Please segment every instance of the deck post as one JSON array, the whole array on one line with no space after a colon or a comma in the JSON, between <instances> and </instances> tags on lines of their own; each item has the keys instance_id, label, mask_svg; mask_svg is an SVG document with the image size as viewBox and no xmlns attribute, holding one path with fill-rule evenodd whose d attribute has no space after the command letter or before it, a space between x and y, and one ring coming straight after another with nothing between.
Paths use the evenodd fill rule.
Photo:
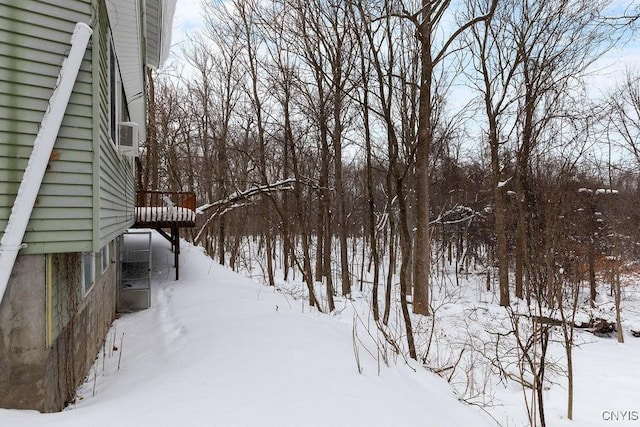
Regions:
<instances>
[{"instance_id":1,"label":"deck post","mask_svg":"<svg viewBox=\"0 0 640 427\"><path fill-rule=\"evenodd\" d=\"M174 257L175 261L174 261L176 273L175 280L179 280L179 265L180 243L180 235L178 226L171 229L172 239L172 243L174 251Z\"/></svg>"},{"instance_id":2,"label":"deck post","mask_svg":"<svg viewBox=\"0 0 640 427\"><path fill-rule=\"evenodd\" d=\"M134 228L152 228L170 242L171 249L174 253L174 264L176 271L175 281L179 279L180 230L180 228L191 228L195 227L196 202L195 193L191 192L173 191L138 191L136 199L136 215Z\"/></svg>"}]
</instances>

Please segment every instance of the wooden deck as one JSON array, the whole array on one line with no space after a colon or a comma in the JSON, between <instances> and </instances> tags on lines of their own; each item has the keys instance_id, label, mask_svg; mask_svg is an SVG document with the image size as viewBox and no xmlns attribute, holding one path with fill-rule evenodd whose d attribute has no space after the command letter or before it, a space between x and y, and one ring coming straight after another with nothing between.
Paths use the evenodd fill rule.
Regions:
<instances>
[{"instance_id":1,"label":"wooden deck","mask_svg":"<svg viewBox=\"0 0 640 427\"><path fill-rule=\"evenodd\" d=\"M140 228L190 228L195 227L195 221L196 200L195 193L189 192L149 191L138 191L136 197L135 227Z\"/></svg>"},{"instance_id":2,"label":"wooden deck","mask_svg":"<svg viewBox=\"0 0 640 427\"><path fill-rule=\"evenodd\" d=\"M180 230L180 228L192 228L196 226L196 200L195 193L191 192L147 191L138 191L136 197L136 207L134 228L151 228L157 231L171 243L171 249L174 254L174 261L176 272L175 280L179 279Z\"/></svg>"}]
</instances>

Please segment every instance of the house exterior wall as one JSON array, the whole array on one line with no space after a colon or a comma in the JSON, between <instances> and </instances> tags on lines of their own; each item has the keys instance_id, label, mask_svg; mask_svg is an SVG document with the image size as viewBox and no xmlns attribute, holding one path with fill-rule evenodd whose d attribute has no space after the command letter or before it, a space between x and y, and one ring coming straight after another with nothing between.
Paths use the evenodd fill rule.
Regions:
<instances>
[{"instance_id":1,"label":"house exterior wall","mask_svg":"<svg viewBox=\"0 0 640 427\"><path fill-rule=\"evenodd\" d=\"M109 125L109 95L108 60L109 26L106 7L104 2L100 2L98 9L98 18L94 33L94 64L100 64L96 68L94 84L95 98L100 100L94 104L94 115L96 119L95 136L99 143L97 149L98 155L96 159L98 163L97 176L95 180L98 191L94 192L94 206L98 207L96 214L98 221L95 225L94 252L119 235L126 229L133 225L135 213L135 194L134 167L132 159L118 154L113 143L110 138ZM127 121L127 111L121 112L121 119Z\"/></svg>"},{"instance_id":2,"label":"house exterior wall","mask_svg":"<svg viewBox=\"0 0 640 427\"><path fill-rule=\"evenodd\" d=\"M22 409L34 409L44 402L45 390L43 382L46 356L45 347L45 329L44 325L45 313L43 306L45 298L45 255L28 255L19 257L14 267L12 277L0 307L0 391L0 407Z\"/></svg>"},{"instance_id":3,"label":"house exterior wall","mask_svg":"<svg viewBox=\"0 0 640 427\"><path fill-rule=\"evenodd\" d=\"M42 119L55 86L61 65L69 50L71 34L77 21L90 24L94 31L78 75L24 239L28 246L20 251L5 294L0 303L0 407L34 409L46 412L61 410L87 373L114 317L117 271L115 261L97 274L92 288L86 293L82 286L82 253L95 253L133 225L135 206L134 177L132 159L120 155L110 137L109 22L104 0L0 0L0 155L0 239L3 234ZM54 303L63 305L65 316L55 317ZM64 268L65 274L51 273Z\"/></svg>"},{"instance_id":4,"label":"house exterior wall","mask_svg":"<svg viewBox=\"0 0 640 427\"><path fill-rule=\"evenodd\" d=\"M92 15L91 0L49 1L4 1L0 2L0 67L0 238L4 230L43 116L56 83L61 64L69 47L70 38L77 22L89 23ZM92 160L93 156L91 47L86 52L54 149L24 239L28 246L20 252L24 254L90 250L92 237Z\"/></svg>"},{"instance_id":5,"label":"house exterior wall","mask_svg":"<svg viewBox=\"0 0 640 427\"><path fill-rule=\"evenodd\" d=\"M98 273L93 286L85 296L81 294L78 302L77 313L73 320L64 324L55 340L45 350L44 377L42 381L44 392L44 399L38 409L44 412L52 412L60 410L75 397L75 391L85 378L94 362L96 355L104 344L106 335L115 316L116 290L116 264L112 261L105 272ZM73 254L78 260L80 254Z\"/></svg>"},{"instance_id":6,"label":"house exterior wall","mask_svg":"<svg viewBox=\"0 0 640 427\"><path fill-rule=\"evenodd\" d=\"M47 255L29 255L19 257L6 293L0 305L0 408L34 409L44 412L60 411L73 397L76 390L87 374L113 320L115 312L116 280L117 271L115 262L111 262L106 270L97 274L93 286L85 295L81 288L81 253L51 255L54 261L47 262ZM55 321L60 332L48 343L47 331ZM55 307L47 305L51 299L47 298L49 291L57 296ZM57 317L56 312L72 311L75 315ZM64 294L72 297L61 298ZM58 276L57 281L52 275Z\"/></svg>"},{"instance_id":7,"label":"house exterior wall","mask_svg":"<svg viewBox=\"0 0 640 427\"><path fill-rule=\"evenodd\" d=\"M135 204L133 164L130 158L119 155L109 136L108 28L109 24L104 0L30 0L18 1L0 0L0 79L0 239L4 231L43 116L56 83L60 67L69 49L70 37L77 22L93 23L94 33L79 73L24 239L27 246L19 254L34 254L96 251L133 224Z\"/></svg>"}]
</instances>

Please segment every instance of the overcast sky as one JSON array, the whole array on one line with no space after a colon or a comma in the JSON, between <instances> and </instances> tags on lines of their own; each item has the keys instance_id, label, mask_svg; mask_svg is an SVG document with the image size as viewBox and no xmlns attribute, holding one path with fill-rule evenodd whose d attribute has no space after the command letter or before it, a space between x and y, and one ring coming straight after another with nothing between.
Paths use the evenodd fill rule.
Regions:
<instances>
[{"instance_id":1,"label":"overcast sky","mask_svg":"<svg viewBox=\"0 0 640 427\"><path fill-rule=\"evenodd\" d=\"M636 35L635 39L624 45L613 49L603 56L594 68L598 69L598 76L592 77L593 92L605 91L612 82L619 81L626 69L640 67L640 38ZM189 34L194 32L203 26L202 11L202 0L177 0L177 4L174 21L172 43L172 57L174 61L180 54L180 46ZM637 0L613 0L610 10L615 13L622 13L629 12ZM215 2L221 0L209 0Z\"/></svg>"},{"instance_id":2,"label":"overcast sky","mask_svg":"<svg viewBox=\"0 0 640 427\"><path fill-rule=\"evenodd\" d=\"M196 30L202 26L202 13L201 0L177 0L177 4L174 19L172 44L180 43L184 38L186 34L195 30Z\"/></svg>"}]
</instances>

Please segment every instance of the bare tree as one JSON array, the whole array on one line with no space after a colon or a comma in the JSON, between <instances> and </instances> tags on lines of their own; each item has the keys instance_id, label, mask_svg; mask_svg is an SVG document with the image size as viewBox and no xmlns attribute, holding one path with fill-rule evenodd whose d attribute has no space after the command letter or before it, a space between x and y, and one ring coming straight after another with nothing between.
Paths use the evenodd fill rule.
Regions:
<instances>
[{"instance_id":1,"label":"bare tree","mask_svg":"<svg viewBox=\"0 0 640 427\"><path fill-rule=\"evenodd\" d=\"M279 104L282 116L281 131L285 156L284 161L288 163L290 158L291 167L294 179L294 197L296 209L293 218L296 225L295 230L301 234L302 256L302 267L294 251L290 252L294 262L299 265L309 293L309 301L310 305L319 307L319 302L315 296L314 285L311 263L311 237L307 225L312 214L305 209L305 197L303 191L303 184L304 178L301 171L299 153L303 150L295 144L297 139L294 133L294 98L296 94L296 87L299 83L290 44L287 39L285 20L287 15L279 5L275 5L263 22L269 26L272 41L266 45L273 62L273 66L270 70L272 76L275 101ZM331 282L327 281L326 291L329 311L333 311L335 307ZM295 240L293 236L286 234L287 244L293 248Z\"/></svg>"},{"instance_id":2,"label":"bare tree","mask_svg":"<svg viewBox=\"0 0 640 427\"><path fill-rule=\"evenodd\" d=\"M301 93L305 98L307 104L305 113L317 129L320 163L318 197L319 208L317 212L316 230L317 244L318 248L316 252L316 280L326 280L327 287L333 294L332 266L331 255L333 244L333 233L330 188L330 169L331 163L330 148L330 138L331 94L327 79L328 60L321 41L324 37L323 9L319 2L303 2L299 0L285 0L282 4L291 11L291 21L289 30L292 34L291 41L300 59L304 64L311 80L306 82Z\"/></svg>"},{"instance_id":3,"label":"bare tree","mask_svg":"<svg viewBox=\"0 0 640 427\"><path fill-rule=\"evenodd\" d=\"M521 95L517 117L520 140L516 153L515 186L518 197L518 214L516 240L516 292L521 298L523 289L528 287L528 274L531 252L535 247L528 237L533 231L527 229L533 204L529 181L530 162L532 155L541 143L550 123L558 117L571 115L570 109L564 109L570 88L578 89L589 66L610 47L614 39L606 26L599 21L608 2L604 0L595 1L587 0L576 1L563 0L556 3L524 3L516 10L511 31L516 42L521 62L517 91Z\"/></svg>"},{"instance_id":4,"label":"bare tree","mask_svg":"<svg viewBox=\"0 0 640 427\"><path fill-rule=\"evenodd\" d=\"M259 18L259 7L257 1L239 0L234 0L232 4L233 10L230 14L226 15L227 22L233 22L236 13L239 20L237 24L240 28L245 54L244 64L248 73L249 81L247 90L253 111L253 116L255 120L255 136L258 146L258 166L261 186L267 185L270 179L267 169L267 153L265 131L263 99L259 86L260 61L258 54L262 44L261 36L256 22ZM265 243L265 255L267 266L268 284L275 287L273 259L273 246L269 209L270 199L265 196L261 202L263 236Z\"/></svg>"},{"instance_id":5,"label":"bare tree","mask_svg":"<svg viewBox=\"0 0 640 427\"><path fill-rule=\"evenodd\" d=\"M387 324L391 305L391 283L395 269L396 233L400 235L400 300L410 357L417 358L410 313L407 297L411 290L412 282L410 267L412 255L412 240L409 225L409 206L407 186L407 178L413 166L413 158L411 154L401 157L401 146L403 142L406 147L414 146L415 138L410 137L411 132L402 133L396 128L397 114L394 110L395 106L400 105L400 121L406 125L408 116L415 112L417 108L408 101L408 95L402 89L396 90L397 85L396 81L400 75L399 87L410 88L415 86L410 64L417 64L416 50L396 54L397 43L403 43L408 28L403 22L398 25L393 24L391 2L386 1L376 10L367 9L362 2L358 2L356 7L367 44L372 74L371 83L372 96L375 96L376 107L372 109L385 131L388 164L386 176L387 201L385 214L390 226L390 235L388 240L390 261L385 294L385 310L383 316L383 324ZM403 62L397 56L406 55L410 58ZM398 220L395 219L394 207L397 203ZM402 136L409 136L402 142ZM377 13L381 19L371 13Z\"/></svg>"},{"instance_id":6,"label":"bare tree","mask_svg":"<svg viewBox=\"0 0 640 427\"><path fill-rule=\"evenodd\" d=\"M411 14L404 12L403 16L410 19L416 26L416 36L420 44L420 73L419 88L420 93L419 104L417 142L415 153L416 158L415 175L416 197L416 234L413 267L414 302L413 307L415 314L430 315L429 300L429 280L431 264L431 246L429 205L430 187L430 153L434 139L435 129L433 116L437 99L434 99L435 69L451 53L452 45L463 32L480 22L489 19L493 13L497 4L497 0L491 0L487 13L473 18L456 27L452 33L444 38L444 42L439 44L434 36L438 31L443 30L442 20L446 13L450 12L451 2L443 1L422 0L418 11Z\"/></svg>"},{"instance_id":7,"label":"bare tree","mask_svg":"<svg viewBox=\"0 0 640 427\"><path fill-rule=\"evenodd\" d=\"M232 190L228 153L233 115L240 98L240 77L238 68L241 45L237 32L224 32L218 24L214 9L210 9L206 15L206 26L204 35L194 38L185 53L186 59L195 68L196 73L187 84L187 90L193 94L193 109L198 112L196 130L197 136L200 146L198 155L201 157L202 167L201 183L204 190L201 197L207 201L225 199ZM205 244L211 255L215 252L220 263L224 265L227 233L225 219L221 217L217 224L217 228L211 237L217 236L217 247L215 251L209 246L213 244L213 239L208 239ZM214 168L206 165L216 165Z\"/></svg>"},{"instance_id":8,"label":"bare tree","mask_svg":"<svg viewBox=\"0 0 640 427\"><path fill-rule=\"evenodd\" d=\"M619 136L618 144L632 156L638 165L640 165L640 72L628 70L623 81L619 83L610 96L608 100L610 114L608 116L610 119L610 132L616 134L611 136L615 141L615 135Z\"/></svg>"},{"instance_id":9,"label":"bare tree","mask_svg":"<svg viewBox=\"0 0 640 427\"><path fill-rule=\"evenodd\" d=\"M343 181L343 152L344 136L350 112L346 96L352 90L348 86L351 82L350 76L356 65L356 57L349 54L355 45L345 3L335 2L288 0L283 3L289 8L295 28L289 29L292 33L291 41L298 57L304 65L302 69L307 79L302 92L308 104L307 109L308 118L316 125L320 150L320 169L318 226L318 247L316 262L316 273L321 273L331 283L331 253L333 245L333 222L335 218L339 241L341 289L343 296L351 293L347 236L348 231L345 189ZM332 190L335 197L330 197Z\"/></svg>"},{"instance_id":10,"label":"bare tree","mask_svg":"<svg viewBox=\"0 0 640 427\"><path fill-rule=\"evenodd\" d=\"M370 84L371 64L366 59L370 54L376 55L376 50L372 44L373 40L372 31L366 19L362 2L357 3L358 15L354 10L353 5L350 1L349 6L355 38L359 49L360 59L360 76L362 88L361 110L365 144L365 157L367 206L368 224L367 232L370 246L370 253L373 260L372 305L373 318L377 323L380 319L379 310L379 299L378 295L380 268L380 258L377 246L378 237L376 231L377 226L374 193L373 170L373 162L371 126ZM364 34L360 33L364 29Z\"/></svg>"},{"instance_id":11,"label":"bare tree","mask_svg":"<svg viewBox=\"0 0 640 427\"><path fill-rule=\"evenodd\" d=\"M509 283L509 260L507 244L506 213L506 179L503 175L503 166L501 162L501 151L508 133L510 108L518 99L512 85L521 62L521 57L513 45L509 22L513 3L502 1L491 18L472 28L469 37L472 44L472 59L477 76L471 75L471 79L477 79L476 88L481 95L487 122L486 137L490 147L492 186L494 205L494 228L496 237L499 274L500 305L508 306L510 302ZM481 13L486 13L486 2L479 0L472 0L467 3L471 16Z\"/></svg>"}]
</instances>

